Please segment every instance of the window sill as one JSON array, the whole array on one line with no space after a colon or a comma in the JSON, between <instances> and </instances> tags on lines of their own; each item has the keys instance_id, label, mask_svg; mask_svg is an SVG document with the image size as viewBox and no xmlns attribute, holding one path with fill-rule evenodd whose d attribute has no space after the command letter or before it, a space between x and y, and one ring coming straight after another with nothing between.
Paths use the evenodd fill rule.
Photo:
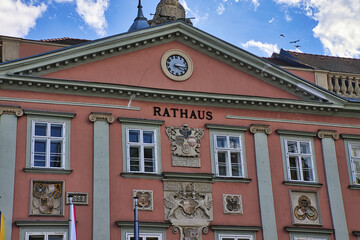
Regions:
<instances>
[{"instance_id":1,"label":"window sill","mask_svg":"<svg viewBox=\"0 0 360 240\"><path fill-rule=\"evenodd\" d=\"M350 185L347 187L351 190L360 190L360 185Z\"/></svg>"},{"instance_id":2,"label":"window sill","mask_svg":"<svg viewBox=\"0 0 360 240\"><path fill-rule=\"evenodd\" d=\"M122 177L127 178L134 178L151 179L157 179L161 180L163 177L162 175L149 173L130 173L124 172L120 174Z\"/></svg>"},{"instance_id":3,"label":"window sill","mask_svg":"<svg viewBox=\"0 0 360 240\"><path fill-rule=\"evenodd\" d=\"M215 182L226 182L243 183L250 183L252 179L246 178L239 178L223 177L214 177L213 180Z\"/></svg>"},{"instance_id":4,"label":"window sill","mask_svg":"<svg viewBox=\"0 0 360 240\"><path fill-rule=\"evenodd\" d=\"M324 185L320 183L306 182L301 182L287 181L283 181L283 184L289 186L298 186L307 187L320 188Z\"/></svg>"},{"instance_id":5,"label":"window sill","mask_svg":"<svg viewBox=\"0 0 360 240\"><path fill-rule=\"evenodd\" d=\"M31 173L36 173L53 174L60 174L67 175L71 174L73 170L65 169L60 169L42 168L23 168L24 172Z\"/></svg>"}]
</instances>

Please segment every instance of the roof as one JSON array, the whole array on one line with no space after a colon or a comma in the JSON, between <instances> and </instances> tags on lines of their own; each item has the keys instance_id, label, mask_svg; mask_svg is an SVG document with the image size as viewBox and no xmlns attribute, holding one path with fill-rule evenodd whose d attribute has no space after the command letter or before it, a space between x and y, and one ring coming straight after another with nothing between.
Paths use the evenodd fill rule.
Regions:
<instances>
[{"instance_id":1,"label":"roof","mask_svg":"<svg viewBox=\"0 0 360 240\"><path fill-rule=\"evenodd\" d=\"M287 51L282 48L279 54L275 53L272 56L268 61L270 61L280 66L290 66L307 68L311 68L320 70L324 70L333 72L352 73L360 73L360 59L329 56L312 54L295 52L291 51Z\"/></svg>"},{"instance_id":2,"label":"roof","mask_svg":"<svg viewBox=\"0 0 360 240\"><path fill-rule=\"evenodd\" d=\"M91 41L92 40L80 39L66 37L62 37L64 38L45 39L39 40L41 42L55 43L59 44L74 45L75 45Z\"/></svg>"}]
</instances>

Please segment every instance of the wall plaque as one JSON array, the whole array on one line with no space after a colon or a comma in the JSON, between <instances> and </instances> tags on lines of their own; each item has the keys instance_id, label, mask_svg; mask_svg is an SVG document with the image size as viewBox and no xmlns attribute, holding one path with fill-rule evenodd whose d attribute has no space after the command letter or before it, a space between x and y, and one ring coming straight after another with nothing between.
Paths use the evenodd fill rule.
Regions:
<instances>
[{"instance_id":1,"label":"wall plaque","mask_svg":"<svg viewBox=\"0 0 360 240\"><path fill-rule=\"evenodd\" d=\"M243 214L242 196L240 195L227 194L223 194L223 204L224 214Z\"/></svg>"},{"instance_id":2,"label":"wall plaque","mask_svg":"<svg viewBox=\"0 0 360 240\"><path fill-rule=\"evenodd\" d=\"M153 211L153 191L151 190L133 190L133 197L137 197L138 199L138 210L149 211Z\"/></svg>"},{"instance_id":3,"label":"wall plaque","mask_svg":"<svg viewBox=\"0 0 360 240\"><path fill-rule=\"evenodd\" d=\"M318 200L316 192L305 192L291 191L291 195L292 215L294 224L318 225L322 224L321 223Z\"/></svg>"},{"instance_id":4,"label":"wall plaque","mask_svg":"<svg viewBox=\"0 0 360 240\"><path fill-rule=\"evenodd\" d=\"M69 198L71 195L72 199L72 203L75 205L88 205L88 193L72 192L67 192L66 195L66 204L69 204Z\"/></svg>"}]
</instances>

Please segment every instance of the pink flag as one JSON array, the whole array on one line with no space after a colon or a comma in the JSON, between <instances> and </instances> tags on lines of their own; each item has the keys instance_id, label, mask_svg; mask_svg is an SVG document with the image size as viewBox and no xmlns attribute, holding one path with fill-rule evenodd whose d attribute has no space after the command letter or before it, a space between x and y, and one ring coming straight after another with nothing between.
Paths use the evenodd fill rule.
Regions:
<instances>
[{"instance_id":1,"label":"pink flag","mask_svg":"<svg viewBox=\"0 0 360 240\"><path fill-rule=\"evenodd\" d=\"M77 240L77 236L76 219L76 214L75 207L72 202L72 197L69 197L69 240Z\"/></svg>"}]
</instances>

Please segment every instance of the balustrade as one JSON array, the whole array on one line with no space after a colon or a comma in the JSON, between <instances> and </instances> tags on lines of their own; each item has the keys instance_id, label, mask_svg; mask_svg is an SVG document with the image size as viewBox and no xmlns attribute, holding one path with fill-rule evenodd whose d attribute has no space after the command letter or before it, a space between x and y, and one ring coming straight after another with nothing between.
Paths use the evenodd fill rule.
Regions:
<instances>
[{"instance_id":1,"label":"balustrade","mask_svg":"<svg viewBox=\"0 0 360 240\"><path fill-rule=\"evenodd\" d=\"M328 90L337 94L344 97L355 98L360 98L360 87L359 85L360 75L358 76L342 74L328 74Z\"/></svg>"}]
</instances>

